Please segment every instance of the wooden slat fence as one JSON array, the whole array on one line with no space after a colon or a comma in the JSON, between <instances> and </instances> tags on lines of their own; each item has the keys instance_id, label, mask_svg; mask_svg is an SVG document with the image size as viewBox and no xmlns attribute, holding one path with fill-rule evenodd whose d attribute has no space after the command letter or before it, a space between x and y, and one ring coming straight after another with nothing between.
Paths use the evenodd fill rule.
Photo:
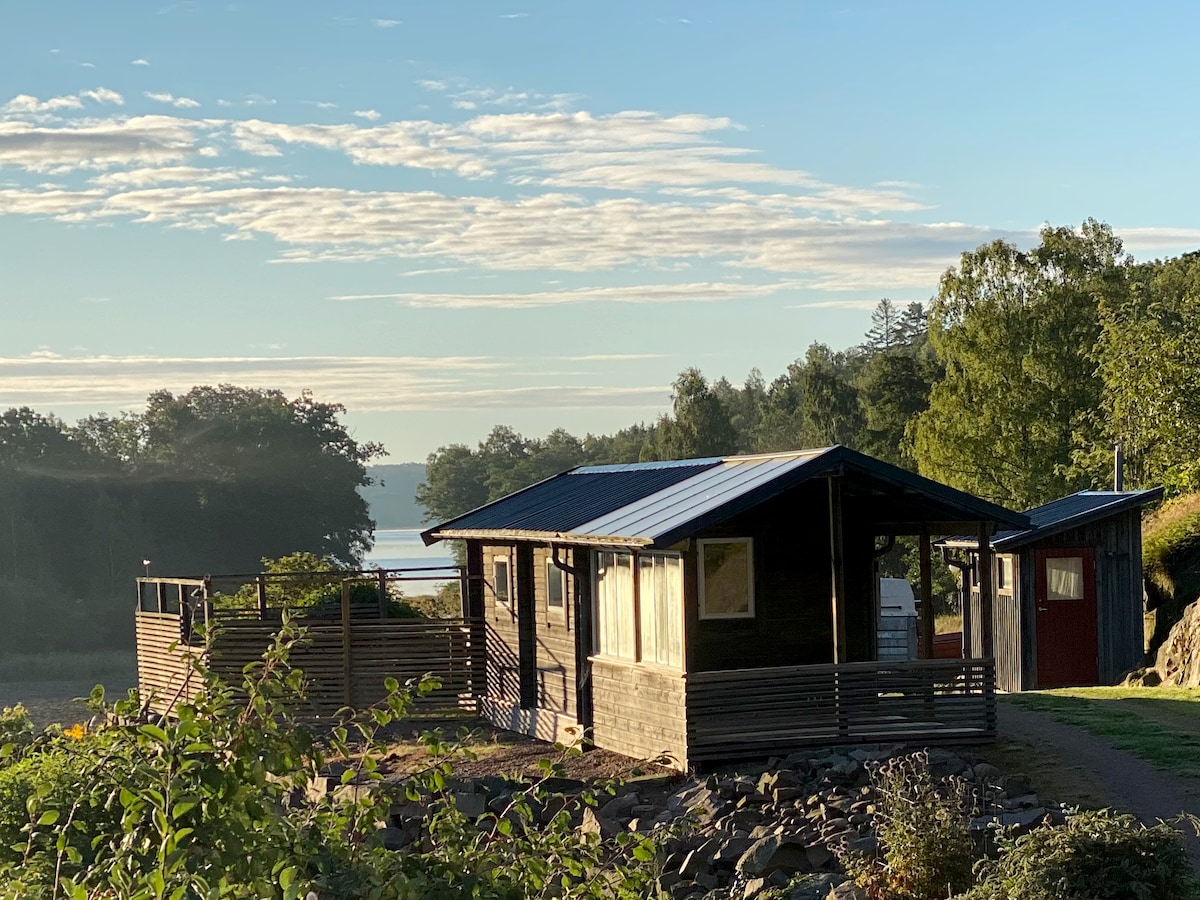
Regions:
<instances>
[{"instance_id":1,"label":"wooden slat fence","mask_svg":"<svg viewBox=\"0 0 1200 900\"><path fill-rule=\"evenodd\" d=\"M995 734L995 668L992 660L922 660L905 662L874 662L689 673L686 677L689 762L785 753L801 747L858 743L963 743L992 740Z\"/></svg>"},{"instance_id":2,"label":"wooden slat fence","mask_svg":"<svg viewBox=\"0 0 1200 900\"><path fill-rule=\"evenodd\" d=\"M441 687L421 700L416 708L421 712L474 711L477 695L484 691L484 647L472 635L480 632L469 619L412 620L380 619L376 611L374 618L351 618L347 621L293 620L305 630L305 643L293 649L289 664L304 671L308 685L309 715L329 715L344 706L369 706L385 697L384 680L390 676L402 682L431 673L441 681ZM232 686L241 685L244 666L259 659L274 638L278 624L237 616L214 618L217 628L204 647L168 649L171 642L178 640L183 626L179 614L137 612L139 687L165 698L190 654L201 652L208 667Z\"/></svg>"},{"instance_id":3,"label":"wooden slat fence","mask_svg":"<svg viewBox=\"0 0 1200 900\"><path fill-rule=\"evenodd\" d=\"M203 653L203 648L190 646L183 642L182 623L179 613L138 611L135 617L135 631L139 689L144 699L149 697L152 710L159 713L166 712L175 702L191 700L199 681L192 665L192 659Z\"/></svg>"}]
</instances>

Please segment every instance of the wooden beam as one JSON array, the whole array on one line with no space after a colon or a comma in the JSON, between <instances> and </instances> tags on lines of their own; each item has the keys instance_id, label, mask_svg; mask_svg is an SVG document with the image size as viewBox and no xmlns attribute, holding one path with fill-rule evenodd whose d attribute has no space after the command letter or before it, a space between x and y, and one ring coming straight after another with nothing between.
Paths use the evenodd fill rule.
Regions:
<instances>
[{"instance_id":1,"label":"wooden beam","mask_svg":"<svg viewBox=\"0 0 1200 900\"><path fill-rule=\"evenodd\" d=\"M933 607L932 588L931 542L928 529L923 529L919 539L920 595L921 656L925 659L934 659L935 612Z\"/></svg>"},{"instance_id":2,"label":"wooden beam","mask_svg":"<svg viewBox=\"0 0 1200 900\"><path fill-rule=\"evenodd\" d=\"M343 579L341 586L341 629L344 690L344 705L350 707L353 703L353 685L352 681L353 665L351 642L351 606L350 581Z\"/></svg>"},{"instance_id":3,"label":"wooden beam","mask_svg":"<svg viewBox=\"0 0 1200 900\"><path fill-rule=\"evenodd\" d=\"M829 498L829 516L831 567L831 603L833 630L833 660L835 664L847 662L847 650L845 600L844 542L842 512L841 477L832 475L827 477Z\"/></svg>"},{"instance_id":4,"label":"wooden beam","mask_svg":"<svg viewBox=\"0 0 1200 900\"><path fill-rule=\"evenodd\" d=\"M980 523L978 533L978 575L980 599L980 621L976 623L981 635L982 654L984 658L992 658L994 654L993 640L994 636L993 602L994 594L993 565L993 556L990 543L991 527L989 523Z\"/></svg>"}]
</instances>

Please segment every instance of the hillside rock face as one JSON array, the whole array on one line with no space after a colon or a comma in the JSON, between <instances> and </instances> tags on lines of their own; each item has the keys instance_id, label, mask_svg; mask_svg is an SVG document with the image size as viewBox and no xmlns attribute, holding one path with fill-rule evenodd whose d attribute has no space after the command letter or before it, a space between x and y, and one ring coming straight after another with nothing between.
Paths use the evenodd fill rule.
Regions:
<instances>
[{"instance_id":1,"label":"hillside rock face","mask_svg":"<svg viewBox=\"0 0 1200 900\"><path fill-rule=\"evenodd\" d=\"M1154 667L1136 672L1128 678L1126 683L1149 686L1160 684L1189 687L1200 687L1200 601L1196 601L1185 608L1179 621L1175 624L1157 651Z\"/></svg>"}]
</instances>

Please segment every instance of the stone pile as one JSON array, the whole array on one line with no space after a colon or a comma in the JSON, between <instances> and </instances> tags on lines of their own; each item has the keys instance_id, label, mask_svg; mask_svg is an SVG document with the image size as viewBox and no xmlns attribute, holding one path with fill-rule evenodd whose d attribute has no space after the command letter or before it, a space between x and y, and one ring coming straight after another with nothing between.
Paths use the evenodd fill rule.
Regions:
<instances>
[{"instance_id":1,"label":"stone pile","mask_svg":"<svg viewBox=\"0 0 1200 900\"><path fill-rule=\"evenodd\" d=\"M842 874L837 855L839 847L873 854L878 847L874 831L874 799L869 768L908 751L897 748L868 747L796 754L761 765L684 779L678 776L633 780L596 808L579 807L578 830L610 837L622 831L663 834L667 853L657 885L671 898L705 898L709 900L750 900L761 897L812 900L861 896ZM938 779L956 775L973 785L983 812L971 822L980 850L986 851L995 825L1026 831L1044 820L1063 822L1062 806L1041 800L1025 775L1006 775L977 757L937 749L928 751L930 773ZM452 792L461 811L471 816L503 811L511 797L512 786L498 777L456 783ZM391 825L383 835L385 845L398 850L418 839L425 810L417 803L394 806ZM546 788L570 796L584 789L584 783L562 779Z\"/></svg>"}]
</instances>

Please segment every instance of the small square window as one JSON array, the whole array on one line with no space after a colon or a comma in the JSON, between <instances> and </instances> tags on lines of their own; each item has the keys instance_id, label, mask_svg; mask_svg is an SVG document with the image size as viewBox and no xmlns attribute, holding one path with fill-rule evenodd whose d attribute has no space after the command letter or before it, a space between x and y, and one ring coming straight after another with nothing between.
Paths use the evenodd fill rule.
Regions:
<instances>
[{"instance_id":1,"label":"small square window","mask_svg":"<svg viewBox=\"0 0 1200 900\"><path fill-rule=\"evenodd\" d=\"M493 588L497 602L509 604L510 590L509 559L505 558L498 558L493 560Z\"/></svg>"},{"instance_id":2,"label":"small square window","mask_svg":"<svg viewBox=\"0 0 1200 900\"><path fill-rule=\"evenodd\" d=\"M700 597L700 618L705 619L730 618L754 618L754 583L752 541L748 538L703 540L699 541Z\"/></svg>"}]
</instances>

